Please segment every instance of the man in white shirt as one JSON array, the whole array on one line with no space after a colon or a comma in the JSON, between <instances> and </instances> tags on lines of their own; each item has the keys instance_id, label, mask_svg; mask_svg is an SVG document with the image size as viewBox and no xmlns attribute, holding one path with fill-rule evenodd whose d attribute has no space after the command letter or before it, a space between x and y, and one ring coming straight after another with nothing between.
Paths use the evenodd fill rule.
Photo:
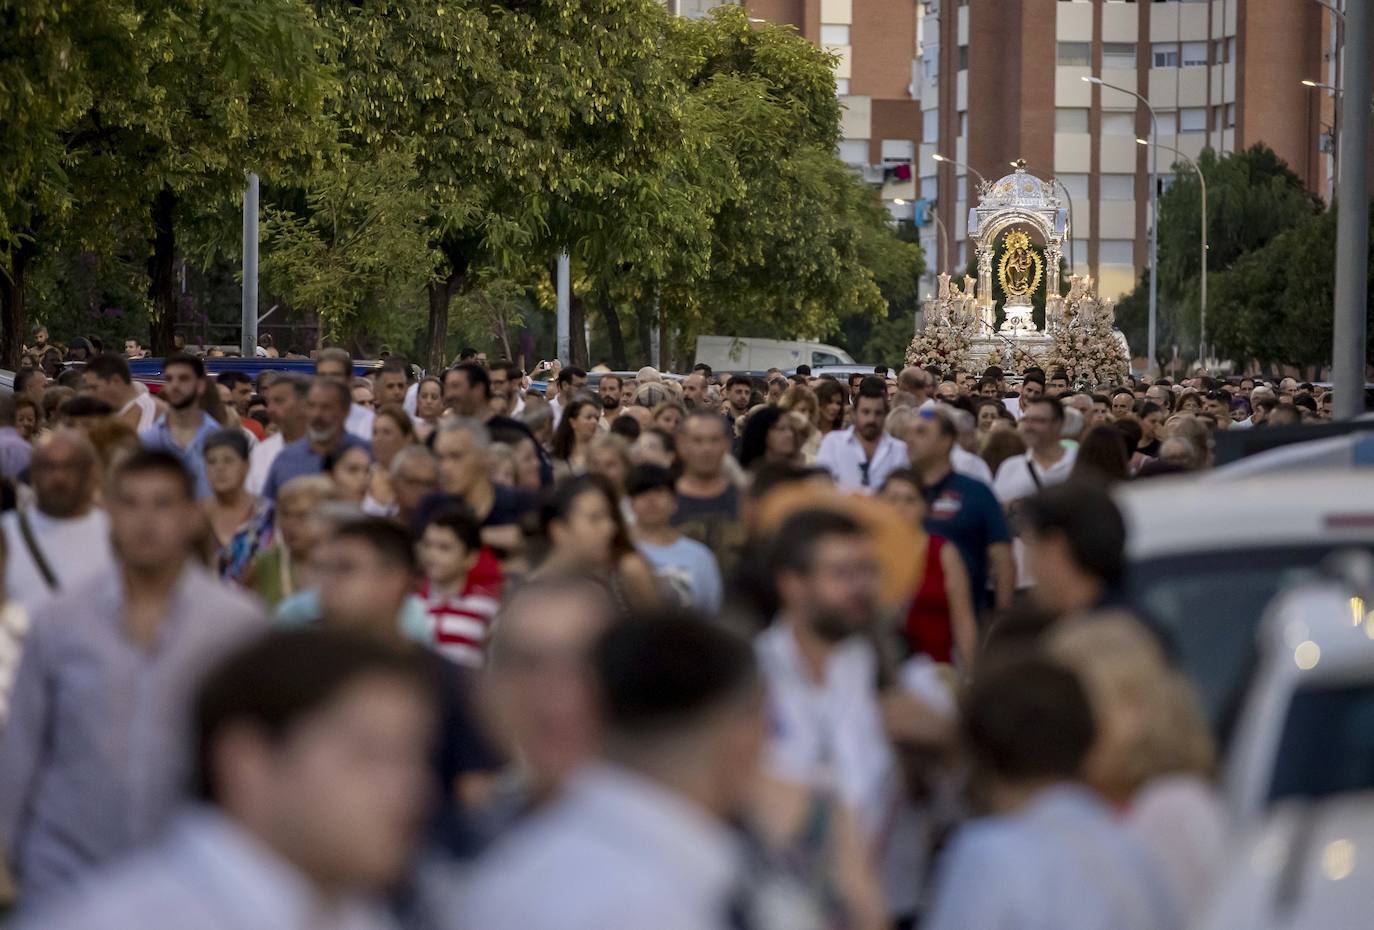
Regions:
<instances>
[{"instance_id":1,"label":"man in white shirt","mask_svg":"<svg viewBox=\"0 0 1374 930\"><path fill-rule=\"evenodd\" d=\"M265 397L269 419L278 430L254 447L250 455L250 467L246 482L247 489L255 495L261 496L273 463L285 445L301 439L306 432L306 399L309 389L310 380L296 373L285 373L275 378L266 390Z\"/></svg>"},{"instance_id":2,"label":"man in white shirt","mask_svg":"<svg viewBox=\"0 0 1374 930\"><path fill-rule=\"evenodd\" d=\"M771 626L756 638L755 647L767 689L771 728L765 772L778 786L768 793L781 812L783 836L804 836L808 810L829 807L832 848L860 850L857 861L838 865L841 874L867 876L868 885L842 885L840 891L860 926L890 918L910 918L917 908L924 865L925 823L905 795L905 782L892 743L894 739L938 746L947 733L945 716L906 694L876 691L878 656L870 637L878 611L878 578L876 565L860 527L847 514L817 509L795 513L779 528L771 568L781 610ZM788 794L798 797L796 804L784 804Z\"/></svg>"},{"instance_id":3,"label":"man in white shirt","mask_svg":"<svg viewBox=\"0 0 1374 930\"><path fill-rule=\"evenodd\" d=\"M1093 718L1084 689L1072 672L1039 657L1005 663L979 675L966 699L962 727L967 753L991 816L970 823L957 832L938 870L934 897L922 930L1103 930L1175 930L1180 924L1179 909L1157 868L1104 801L1078 779L1095 737Z\"/></svg>"},{"instance_id":4,"label":"man in white shirt","mask_svg":"<svg viewBox=\"0 0 1374 930\"><path fill-rule=\"evenodd\" d=\"M339 381L348 387L351 395L353 379L353 363L351 357L346 350L339 348L327 348L319 351L316 360L316 376ZM346 432L370 444L372 437L372 426L375 415L373 411L354 402L351 404L345 426Z\"/></svg>"},{"instance_id":5,"label":"man in white shirt","mask_svg":"<svg viewBox=\"0 0 1374 930\"><path fill-rule=\"evenodd\" d=\"M31 613L51 600L61 591L77 587L114 566L107 515L93 503L96 477L96 457L88 439L78 430L61 428L40 439L35 445L30 473L35 499L35 505L5 513L1 521L8 555L5 577L7 598L24 606Z\"/></svg>"},{"instance_id":6,"label":"man in white shirt","mask_svg":"<svg viewBox=\"0 0 1374 930\"><path fill-rule=\"evenodd\" d=\"M96 356L88 362L82 372L81 391L107 403L114 409L116 417L129 425L140 433L150 429L156 421L159 413L157 403L144 387L133 383L128 361L121 355L106 352Z\"/></svg>"},{"instance_id":7,"label":"man in white shirt","mask_svg":"<svg viewBox=\"0 0 1374 930\"><path fill-rule=\"evenodd\" d=\"M572 400L579 393L586 390L588 377L586 371L581 368L569 366L559 369L554 384L556 391L555 395L549 398L549 406L553 416L553 424L555 431L561 419L563 410Z\"/></svg>"},{"instance_id":8,"label":"man in white shirt","mask_svg":"<svg viewBox=\"0 0 1374 930\"><path fill-rule=\"evenodd\" d=\"M312 630L273 633L236 653L209 675L197 699L198 804L182 813L158 844L97 874L78 888L22 914L18 926L35 930L91 930L124 927L231 930L274 927L325 930L387 930L394 927L379 901L400 877L420 836L431 777L427 757L436 719L424 666L378 642L355 633Z\"/></svg>"},{"instance_id":9,"label":"man in white shirt","mask_svg":"<svg viewBox=\"0 0 1374 930\"><path fill-rule=\"evenodd\" d=\"M618 624L602 636L592 654L601 697L605 738L603 760L570 777L560 798L501 841L478 864L467 885L455 927L470 930L652 928L656 930L718 930L737 925L730 917L748 911L746 857L727 821L739 813L754 780L765 727L756 666L747 642L694 618L656 615L650 620Z\"/></svg>"},{"instance_id":10,"label":"man in white shirt","mask_svg":"<svg viewBox=\"0 0 1374 930\"><path fill-rule=\"evenodd\" d=\"M815 463L830 472L840 491L870 494L876 492L890 473L908 465L905 444L883 431L888 408L886 385L882 379L868 376L860 385L854 416L854 425L847 429L828 433L822 441Z\"/></svg>"},{"instance_id":11,"label":"man in white shirt","mask_svg":"<svg viewBox=\"0 0 1374 930\"><path fill-rule=\"evenodd\" d=\"M1060 438L1064 420L1064 410L1057 399L1041 395L1034 400L1026 400L1018 428L1027 446L1027 452L1007 459L999 468L992 489L1014 523L1020 501L1037 493L1043 488L1065 482L1071 473L1076 457L1076 450L1064 447ZM1033 583L1027 564L1023 543L1019 537L1014 540L1014 553L1017 564L1017 590L1029 588Z\"/></svg>"}]
</instances>

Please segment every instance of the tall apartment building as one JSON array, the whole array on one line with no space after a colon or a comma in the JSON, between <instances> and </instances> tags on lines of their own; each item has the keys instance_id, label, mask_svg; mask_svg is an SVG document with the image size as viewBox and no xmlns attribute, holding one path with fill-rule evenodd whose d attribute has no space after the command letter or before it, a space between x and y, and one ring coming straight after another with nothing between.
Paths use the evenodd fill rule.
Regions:
<instances>
[{"instance_id":1,"label":"tall apartment building","mask_svg":"<svg viewBox=\"0 0 1374 930\"><path fill-rule=\"evenodd\" d=\"M1130 95L1083 81L1090 74L1146 97L1158 115L1160 185L1167 185L1176 158L1167 145L1194 159L1205 146L1222 153L1239 151L1261 141L1270 147L1320 196L1330 195L1333 98L1327 91L1302 85L1304 79L1331 84L1338 79L1329 55L1336 42L1332 15L1313 0L1207 0L1134 3L1105 0L924 0L922 7L919 95L922 121L918 202L933 221L920 231L927 254L938 257L931 270L961 267L970 255L965 223L979 172L991 181L1007 173L1010 160L1025 158L1032 173L1060 180L1070 203L1074 270L1094 273L1105 296L1129 291L1148 262L1150 157L1136 139L1150 136L1150 113Z\"/></svg>"}]
</instances>

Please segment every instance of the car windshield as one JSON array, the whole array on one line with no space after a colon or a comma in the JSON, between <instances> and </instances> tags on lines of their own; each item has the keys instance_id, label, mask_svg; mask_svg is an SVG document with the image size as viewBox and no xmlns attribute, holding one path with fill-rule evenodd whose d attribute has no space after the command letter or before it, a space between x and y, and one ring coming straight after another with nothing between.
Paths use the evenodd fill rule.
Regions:
<instances>
[{"instance_id":1,"label":"car windshield","mask_svg":"<svg viewBox=\"0 0 1374 930\"><path fill-rule=\"evenodd\" d=\"M1299 689L1295 694L1286 719L1269 794L1271 802L1294 797L1314 799L1374 788L1374 685Z\"/></svg>"},{"instance_id":2,"label":"car windshield","mask_svg":"<svg viewBox=\"0 0 1374 930\"><path fill-rule=\"evenodd\" d=\"M1256 631L1269 602L1280 590L1314 577L1321 561L1334 550L1326 546L1285 549L1192 553L1186 556L1143 561L1132 565L1129 583L1133 602L1167 634L1180 667L1196 685L1209 721L1225 743L1243 690L1256 660Z\"/></svg>"}]
</instances>

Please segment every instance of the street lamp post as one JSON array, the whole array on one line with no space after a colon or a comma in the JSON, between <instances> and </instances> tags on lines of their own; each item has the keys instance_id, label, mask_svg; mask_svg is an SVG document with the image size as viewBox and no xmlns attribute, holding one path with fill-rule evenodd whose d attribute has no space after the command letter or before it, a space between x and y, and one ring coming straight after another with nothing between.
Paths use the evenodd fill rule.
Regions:
<instances>
[{"instance_id":1,"label":"street lamp post","mask_svg":"<svg viewBox=\"0 0 1374 930\"><path fill-rule=\"evenodd\" d=\"M1151 213L1150 236L1150 273L1148 305L1148 338L1147 342L1148 364L1154 367L1157 343L1157 277L1158 177L1157 170L1158 146L1151 148ZM1147 98L1132 90L1106 82L1097 76L1083 76L1082 81L1115 90L1133 97L1147 108L1151 119L1151 139L1157 141L1159 137L1157 115Z\"/></svg>"},{"instance_id":2,"label":"street lamp post","mask_svg":"<svg viewBox=\"0 0 1374 930\"><path fill-rule=\"evenodd\" d=\"M1205 343L1207 300L1207 257L1208 249L1207 192L1204 174L1197 163L1177 148L1156 142L1155 144L1172 152L1195 172L1199 180L1201 193L1201 216L1200 295L1200 321L1199 366L1205 366ZM1150 145L1149 141L1137 138L1136 142L1140 145Z\"/></svg>"},{"instance_id":3,"label":"street lamp post","mask_svg":"<svg viewBox=\"0 0 1374 930\"><path fill-rule=\"evenodd\" d=\"M950 164L957 168L963 168L977 177L981 186L987 186L987 179L979 172L971 166L939 153L935 153L930 157L937 162L945 162Z\"/></svg>"},{"instance_id":4,"label":"street lamp post","mask_svg":"<svg viewBox=\"0 0 1374 930\"><path fill-rule=\"evenodd\" d=\"M1371 92L1369 34L1370 15L1368 2L1352 2L1343 17L1344 46L1342 88L1354 105L1345 113L1340 140L1340 168L1336 200L1338 205L1332 360L1332 379L1334 386L1334 414L1340 418L1352 418L1363 412L1365 395L1368 244L1368 135L1370 123L1369 102Z\"/></svg>"},{"instance_id":5,"label":"street lamp post","mask_svg":"<svg viewBox=\"0 0 1374 930\"><path fill-rule=\"evenodd\" d=\"M1068 204L1069 230L1069 262L1071 271L1076 270L1075 251L1073 233L1073 222L1074 208L1071 195L1066 185L1058 177L1054 177L1054 181L1064 193Z\"/></svg>"}]
</instances>

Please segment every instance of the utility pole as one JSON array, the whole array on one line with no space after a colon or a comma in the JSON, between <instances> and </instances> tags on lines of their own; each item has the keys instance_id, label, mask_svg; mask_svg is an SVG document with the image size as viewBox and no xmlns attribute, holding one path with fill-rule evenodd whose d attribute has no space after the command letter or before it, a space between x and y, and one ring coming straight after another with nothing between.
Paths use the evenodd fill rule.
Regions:
<instances>
[{"instance_id":1,"label":"utility pole","mask_svg":"<svg viewBox=\"0 0 1374 930\"><path fill-rule=\"evenodd\" d=\"M256 357L258 335L258 275L259 241L259 177L250 171L243 201L242 230L242 261L241 354L246 358Z\"/></svg>"},{"instance_id":2,"label":"utility pole","mask_svg":"<svg viewBox=\"0 0 1374 930\"><path fill-rule=\"evenodd\" d=\"M571 364L570 329L570 257L568 252L565 250L559 253L557 263L557 355L561 364L565 366Z\"/></svg>"},{"instance_id":3,"label":"utility pole","mask_svg":"<svg viewBox=\"0 0 1374 930\"><path fill-rule=\"evenodd\" d=\"M1365 0L1349 3L1344 14L1343 95L1352 101L1352 107L1342 108L1337 195L1337 250L1332 354L1334 395L1333 412L1337 418L1348 419L1363 413L1364 404L1368 255L1368 160L1369 104L1371 91L1369 49L1369 6Z\"/></svg>"}]
</instances>

